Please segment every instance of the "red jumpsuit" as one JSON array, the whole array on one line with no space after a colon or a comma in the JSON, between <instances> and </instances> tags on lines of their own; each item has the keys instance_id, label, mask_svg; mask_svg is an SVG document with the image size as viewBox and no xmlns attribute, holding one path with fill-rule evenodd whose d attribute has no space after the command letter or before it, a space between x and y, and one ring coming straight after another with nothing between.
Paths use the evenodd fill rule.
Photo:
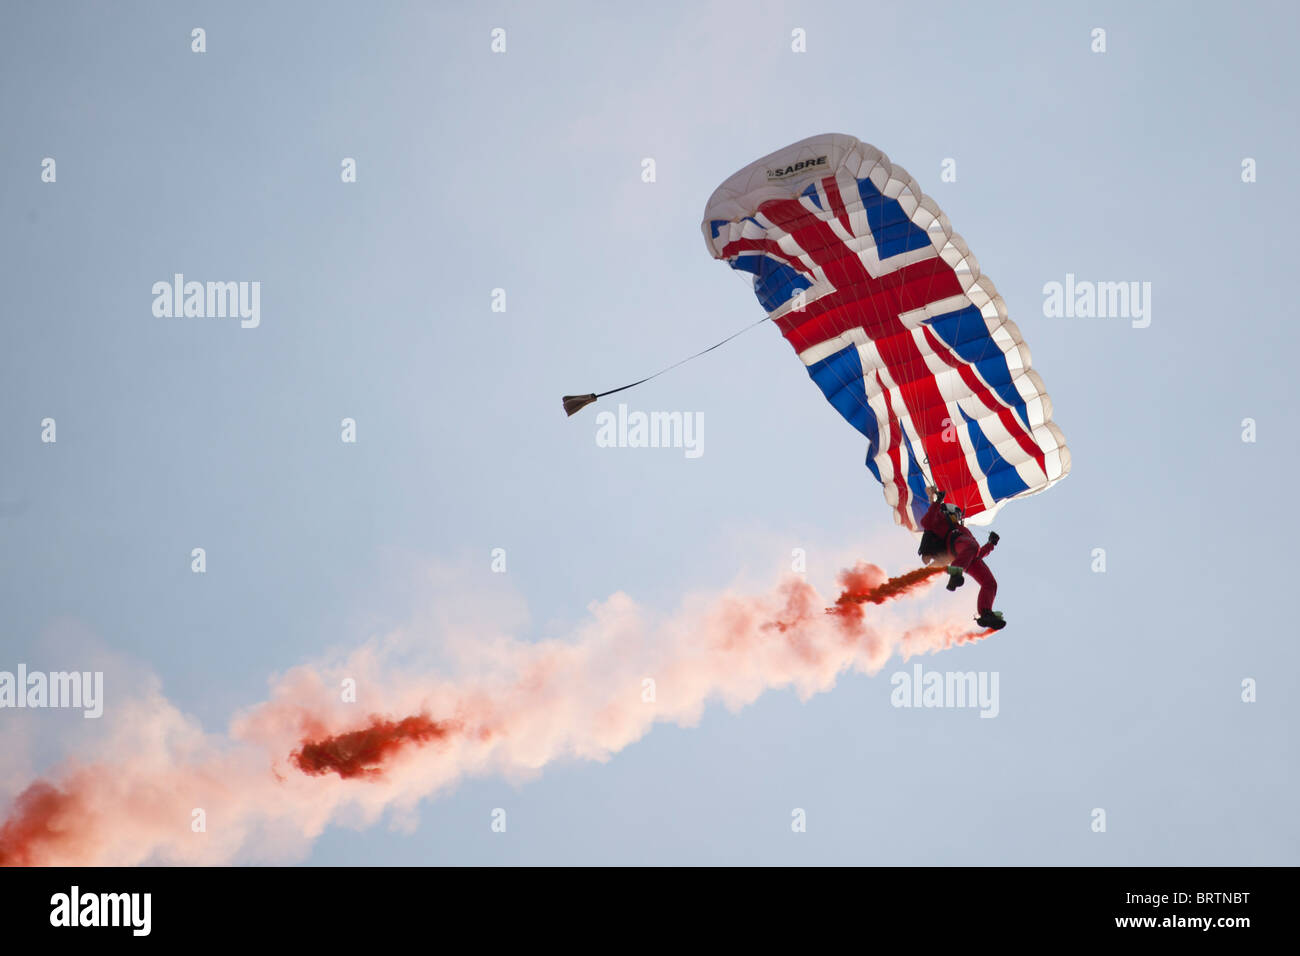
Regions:
<instances>
[{"instance_id":1,"label":"red jumpsuit","mask_svg":"<svg viewBox=\"0 0 1300 956\"><path fill-rule=\"evenodd\" d=\"M943 539L953 559L952 566L964 569L980 586L977 601L977 611L981 614L991 610L997 587L994 577L982 559L993 550L994 543L990 542L981 547L971 532L963 526L952 523L944 512L940 503L936 502L931 504L921 521L922 528L930 531Z\"/></svg>"}]
</instances>

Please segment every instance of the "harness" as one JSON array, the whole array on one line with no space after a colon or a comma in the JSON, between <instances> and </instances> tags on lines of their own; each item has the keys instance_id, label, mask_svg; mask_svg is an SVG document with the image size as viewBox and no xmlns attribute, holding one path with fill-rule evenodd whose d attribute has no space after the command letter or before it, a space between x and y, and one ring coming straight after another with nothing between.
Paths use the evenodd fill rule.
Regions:
<instances>
[{"instance_id":1,"label":"harness","mask_svg":"<svg viewBox=\"0 0 1300 956\"><path fill-rule=\"evenodd\" d=\"M978 541L970 531L963 525L958 524L953 527L945 539L945 545L950 553L956 558L956 552L954 548L954 542L963 534L970 538L973 544L978 548Z\"/></svg>"},{"instance_id":2,"label":"harness","mask_svg":"<svg viewBox=\"0 0 1300 956\"><path fill-rule=\"evenodd\" d=\"M946 551L955 557L953 543L955 539L961 532L970 533L964 526L958 524L952 526L946 534L942 536L928 530L923 531L922 537L918 551L918 555L925 557L932 557Z\"/></svg>"}]
</instances>

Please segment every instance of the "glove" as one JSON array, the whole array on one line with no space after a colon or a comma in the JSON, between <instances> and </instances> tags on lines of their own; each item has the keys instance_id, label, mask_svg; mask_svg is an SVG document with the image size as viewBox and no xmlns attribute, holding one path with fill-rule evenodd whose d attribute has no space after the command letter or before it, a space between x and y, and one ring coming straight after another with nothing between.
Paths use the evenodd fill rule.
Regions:
<instances>
[{"instance_id":1,"label":"glove","mask_svg":"<svg viewBox=\"0 0 1300 956\"><path fill-rule=\"evenodd\" d=\"M935 494L935 499L934 499L936 503L941 503L945 500L946 494L944 491L936 489Z\"/></svg>"},{"instance_id":2,"label":"glove","mask_svg":"<svg viewBox=\"0 0 1300 956\"><path fill-rule=\"evenodd\" d=\"M995 532L990 532L988 538L988 544L992 546L996 545L1000 539L999 535Z\"/></svg>"}]
</instances>

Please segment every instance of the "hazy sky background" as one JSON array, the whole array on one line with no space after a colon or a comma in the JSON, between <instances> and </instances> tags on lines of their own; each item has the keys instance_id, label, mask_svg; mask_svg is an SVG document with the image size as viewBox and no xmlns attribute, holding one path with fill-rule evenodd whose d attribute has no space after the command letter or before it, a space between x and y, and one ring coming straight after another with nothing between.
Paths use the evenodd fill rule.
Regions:
<instances>
[{"instance_id":1,"label":"hazy sky background","mask_svg":"<svg viewBox=\"0 0 1300 956\"><path fill-rule=\"evenodd\" d=\"M217 733L287 668L400 626L442 627L526 606L525 639L562 635L615 590L668 614L690 593L773 588L798 546L823 591L843 564L864 557L897 572L913 566L914 538L894 527L857 435L827 404L775 329L764 327L628 396L633 409L703 412L705 451L597 448L593 410L566 420L560 395L624 385L761 317L748 287L708 255L698 228L706 198L724 178L761 155L816 132L847 132L881 148L935 197L996 284L1031 348L1073 455L1072 476L1046 494L1006 507L992 564L1010 627L985 643L922 659L925 668L998 671L1001 714L891 708L889 674L850 676L807 703L782 690L737 713L712 705L697 728L662 726L606 763L559 762L528 783L476 778L422 803L414 830L330 828L307 863L1296 864L1298 678L1290 495L1297 466L1294 269L1299 109L1295 5L735 3L708 4L5 4L0 32L0 270L0 669L105 668L109 705L152 671L169 699ZM103 729L74 715L4 712L3 799ZM195 280L260 280L262 324L153 317L151 286L178 271ZM1066 277L1152 283L1152 321L1043 318L1043 286ZM509 833L490 832L491 808L509 809ZM341 418L358 420L358 444L339 442ZM342 158L357 159L359 183L339 183ZM190 573L191 548L207 549L208 573ZM508 573L491 574L490 550L507 549ZM58 444L40 443L44 417L58 420ZM507 30L508 53L489 52L492 28ZM808 833L791 833L791 808L807 810ZM207 29L207 53L189 52L193 27ZM1258 703L1240 702L1242 679L1258 680ZM1242 158L1258 160L1258 183L1241 182ZM1108 832L1090 831L1091 808L1106 808ZM1107 29L1107 53L1090 52L1092 28ZM45 156L57 159L57 184L39 181ZM807 30L807 54L790 52L792 29ZM1241 441L1243 418L1258 420L1258 442ZM1093 548L1106 548L1107 573L1091 572ZM641 182L642 158L656 160L657 182ZM507 312L489 310L495 287L507 290ZM939 181L944 159L956 159L957 182ZM971 589L933 599L975 603Z\"/></svg>"}]
</instances>

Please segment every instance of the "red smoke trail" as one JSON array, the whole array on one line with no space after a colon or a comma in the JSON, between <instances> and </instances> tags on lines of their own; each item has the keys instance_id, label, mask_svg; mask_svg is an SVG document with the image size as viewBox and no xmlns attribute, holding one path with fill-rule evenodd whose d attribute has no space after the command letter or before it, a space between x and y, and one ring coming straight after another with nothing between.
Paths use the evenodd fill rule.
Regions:
<instances>
[{"instance_id":1,"label":"red smoke trail","mask_svg":"<svg viewBox=\"0 0 1300 956\"><path fill-rule=\"evenodd\" d=\"M24 790L15 801L13 811L0 829L0 866L21 866L38 865L33 853L34 847L58 842L65 828L65 822L84 814L76 799L43 781L37 781Z\"/></svg>"},{"instance_id":2,"label":"red smoke trail","mask_svg":"<svg viewBox=\"0 0 1300 956\"><path fill-rule=\"evenodd\" d=\"M951 637L945 642L944 648L969 643L983 639L995 633L996 629L991 628L980 631L956 635Z\"/></svg>"},{"instance_id":3,"label":"red smoke trail","mask_svg":"<svg viewBox=\"0 0 1300 956\"><path fill-rule=\"evenodd\" d=\"M906 595L946 569L941 564L919 568L880 583L876 579L880 570L872 565L860 564L853 569L841 572L840 580L844 590L836 601L836 607L827 609L827 613L858 617L862 617L862 603L882 604L888 600Z\"/></svg>"},{"instance_id":4,"label":"red smoke trail","mask_svg":"<svg viewBox=\"0 0 1300 956\"><path fill-rule=\"evenodd\" d=\"M984 638L989 631L971 633L948 601L948 617L927 614L922 622L900 627L868 610L922 589L942 568L919 569L891 579L875 565L861 564L840 574L841 593L831 606L806 579L792 578L765 596L727 594L694 600L672 617L651 616L621 592L591 606L589 618L567 638L531 642L510 638L478 604L458 598L473 610L463 640L447 639L463 660L459 677L409 668L402 655L431 642L423 631L404 630L365 644L326 665L296 668L273 683L271 699L235 716L227 733L209 733L156 692L122 700L92 738L95 756L25 788L0 826L0 865L216 864L301 859L322 830L339 818L370 825L390 811L410 813L419 801L469 775L500 774L519 780L560 759L606 760L663 722L692 727L712 701L737 711L770 689L791 688L803 699L830 690L846 672L877 673L895 653L906 659ZM356 722L336 690L349 679L392 708L390 714ZM207 828L190 824L201 809Z\"/></svg>"},{"instance_id":5,"label":"red smoke trail","mask_svg":"<svg viewBox=\"0 0 1300 956\"><path fill-rule=\"evenodd\" d=\"M434 721L425 713L394 722L372 715L369 726L362 729L330 736L314 741L304 741L300 749L294 750L290 756L291 761L307 775L321 775L332 772L345 779L360 776L379 776L382 772L381 765L409 744L421 745L446 739L449 735L463 729L463 725L456 720Z\"/></svg>"},{"instance_id":6,"label":"red smoke trail","mask_svg":"<svg viewBox=\"0 0 1300 956\"><path fill-rule=\"evenodd\" d=\"M342 778L382 776L384 764L409 744L419 745L446 739L450 733L464 731L464 724L458 721L434 721L425 713L396 722L372 716L368 727L315 740L304 740L300 748L291 754L291 761L306 774L319 775L335 772ZM846 636L858 637L866 603L879 605L915 591L945 569L941 565L920 568L886 580L880 567L860 562L855 568L842 571L839 576L843 590L833 606L822 613L836 615L844 622ZM787 584L785 609L781 615L760 625L763 630L796 632L816 615L818 603L815 590L801 579ZM977 634L962 634L947 638L945 646L966 643L994 633L990 630ZM811 644L801 650L811 653Z\"/></svg>"}]
</instances>

